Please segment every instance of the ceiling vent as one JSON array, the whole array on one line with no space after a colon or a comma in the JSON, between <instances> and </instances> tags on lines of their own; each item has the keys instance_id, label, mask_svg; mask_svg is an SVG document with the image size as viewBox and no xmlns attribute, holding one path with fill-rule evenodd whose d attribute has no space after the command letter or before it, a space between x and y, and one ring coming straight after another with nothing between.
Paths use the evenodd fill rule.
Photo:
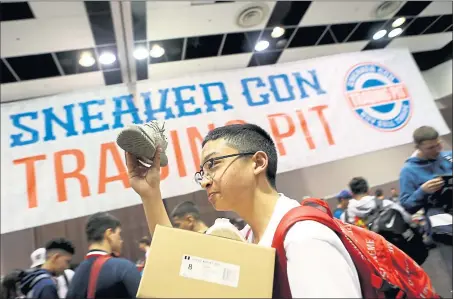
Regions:
<instances>
[{"instance_id":1,"label":"ceiling vent","mask_svg":"<svg viewBox=\"0 0 454 299\"><path fill-rule=\"evenodd\" d=\"M379 5L374 12L374 16L380 19L384 18L388 18L392 16L399 10L403 3L403 1L385 1Z\"/></svg>"},{"instance_id":2,"label":"ceiling vent","mask_svg":"<svg viewBox=\"0 0 454 299\"><path fill-rule=\"evenodd\" d=\"M243 28L247 28L259 25L264 19L268 17L269 13L269 7L264 3L253 3L246 6L241 9L238 15L237 20L237 25Z\"/></svg>"}]
</instances>

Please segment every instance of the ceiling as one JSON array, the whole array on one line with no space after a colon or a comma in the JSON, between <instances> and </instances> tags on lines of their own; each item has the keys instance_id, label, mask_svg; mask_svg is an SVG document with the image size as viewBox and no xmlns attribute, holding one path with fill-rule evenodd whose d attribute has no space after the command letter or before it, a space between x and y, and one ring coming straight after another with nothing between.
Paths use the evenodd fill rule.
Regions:
<instances>
[{"instance_id":1,"label":"ceiling","mask_svg":"<svg viewBox=\"0 0 454 299\"><path fill-rule=\"evenodd\" d=\"M37 97L124 83L132 89L138 80L160 80L190 75L194 73L248 67L300 60L320 56L374 49L404 47L409 48L421 70L426 70L452 58L452 1L404 1L393 11L380 17L374 13L384 1L298 1L260 2L226 1L180 1L84 2L2 1L1 6L1 103ZM400 27L405 31L395 38L372 39L373 34L380 29L390 30L392 22L402 15L407 21ZM135 59L133 53L137 47L151 48L155 43L164 48L165 54L159 58L148 57L142 60ZM262 16L257 25L246 28L240 27L237 23L238 15L247 8L255 10L255 16ZM81 53L89 51L95 57L95 64L85 68L78 63ZM99 57L104 52L113 53L118 59L110 65L100 64ZM269 40L269 47L263 51L254 51L254 45L261 40ZM285 28L285 33L279 38L272 38L271 33L276 25ZM250 12L246 21L252 21L254 13Z\"/></svg>"}]
</instances>

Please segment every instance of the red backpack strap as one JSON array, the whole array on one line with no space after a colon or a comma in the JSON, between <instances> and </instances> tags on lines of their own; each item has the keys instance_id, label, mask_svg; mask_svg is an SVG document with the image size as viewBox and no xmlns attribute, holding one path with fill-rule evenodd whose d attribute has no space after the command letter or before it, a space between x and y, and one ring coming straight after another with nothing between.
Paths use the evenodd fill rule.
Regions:
<instances>
[{"instance_id":1,"label":"red backpack strap","mask_svg":"<svg viewBox=\"0 0 454 299\"><path fill-rule=\"evenodd\" d=\"M306 199L301 204L302 206L294 208L287 213L281 220L276 230L273 240L272 247L276 249L278 262L278 278L280 298L292 298L291 292L287 275L287 259L284 246L284 240L288 231L295 223L306 220L312 220L320 223L332 229L339 237L349 253L357 269L360 278L366 278L361 280L362 291L365 298L376 298L377 295L373 289L365 286L373 286L379 289L384 281L380 277L370 274L375 271L367 261L364 254L360 252L360 249L353 245L352 241L347 237L336 220L333 219L330 209L326 202L320 199Z\"/></svg>"},{"instance_id":2,"label":"red backpack strap","mask_svg":"<svg viewBox=\"0 0 454 299\"><path fill-rule=\"evenodd\" d=\"M96 290L97 282L101 269L105 262L111 258L110 254L96 258L95 261L94 261L90 271L89 281L87 294L87 298L90 299L94 299Z\"/></svg>"}]
</instances>

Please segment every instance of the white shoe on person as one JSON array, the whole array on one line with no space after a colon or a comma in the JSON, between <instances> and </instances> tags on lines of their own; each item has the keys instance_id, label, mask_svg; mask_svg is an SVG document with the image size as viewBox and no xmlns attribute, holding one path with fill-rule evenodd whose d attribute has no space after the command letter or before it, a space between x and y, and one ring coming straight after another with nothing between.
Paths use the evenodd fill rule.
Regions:
<instances>
[{"instance_id":1,"label":"white shoe on person","mask_svg":"<svg viewBox=\"0 0 454 299\"><path fill-rule=\"evenodd\" d=\"M162 150L160 154L160 166L163 167L168 164L168 158L165 152L168 144L166 137L164 135L165 130L164 128L164 124L160 125L157 121L154 120L148 123L136 125L130 125L126 127L118 134L116 142L122 149L138 158L142 162L151 165L158 146L160 146Z\"/></svg>"}]
</instances>

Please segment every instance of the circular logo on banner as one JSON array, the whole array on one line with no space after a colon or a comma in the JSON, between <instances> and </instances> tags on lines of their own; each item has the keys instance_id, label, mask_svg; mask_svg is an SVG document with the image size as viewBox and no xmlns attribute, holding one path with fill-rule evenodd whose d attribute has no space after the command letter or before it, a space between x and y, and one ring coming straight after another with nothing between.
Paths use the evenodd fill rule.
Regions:
<instances>
[{"instance_id":1,"label":"circular logo on banner","mask_svg":"<svg viewBox=\"0 0 454 299\"><path fill-rule=\"evenodd\" d=\"M404 127L408 122L411 116L412 110L412 102L407 88L403 82L388 69L375 63L363 63L354 67L347 73L345 85L345 94L350 105L355 113L365 122L379 130L386 131L395 131Z\"/></svg>"}]
</instances>

